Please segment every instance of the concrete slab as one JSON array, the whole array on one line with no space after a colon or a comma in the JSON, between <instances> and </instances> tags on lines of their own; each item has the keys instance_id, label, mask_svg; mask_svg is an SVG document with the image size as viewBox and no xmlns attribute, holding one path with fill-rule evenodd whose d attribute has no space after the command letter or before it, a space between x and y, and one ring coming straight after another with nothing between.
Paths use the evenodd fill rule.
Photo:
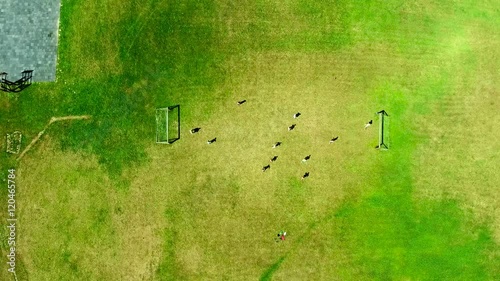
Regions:
<instances>
[{"instance_id":1,"label":"concrete slab","mask_svg":"<svg viewBox=\"0 0 500 281\"><path fill-rule=\"evenodd\" d=\"M32 0L28 1L18 0L0 0L0 72L8 72L7 79L14 81L20 78L22 70L33 70L33 82L48 81L55 81L56 73L58 35L60 8L60 0Z\"/></svg>"}]
</instances>

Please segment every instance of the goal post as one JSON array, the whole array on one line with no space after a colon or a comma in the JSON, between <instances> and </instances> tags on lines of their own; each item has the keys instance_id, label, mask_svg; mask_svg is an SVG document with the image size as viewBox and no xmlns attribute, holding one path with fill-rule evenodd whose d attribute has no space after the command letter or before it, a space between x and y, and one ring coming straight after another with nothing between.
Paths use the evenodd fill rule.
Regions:
<instances>
[{"instance_id":1,"label":"goal post","mask_svg":"<svg viewBox=\"0 0 500 281\"><path fill-rule=\"evenodd\" d=\"M385 150L389 149L388 142L388 122L389 116L385 110L382 110L378 112L377 113L379 117L379 136L378 145L375 147L378 149Z\"/></svg>"},{"instance_id":2,"label":"goal post","mask_svg":"<svg viewBox=\"0 0 500 281\"><path fill-rule=\"evenodd\" d=\"M180 139L180 105L171 106L162 108L157 108L155 113L156 123L156 143L163 144L171 144Z\"/></svg>"},{"instance_id":3,"label":"goal post","mask_svg":"<svg viewBox=\"0 0 500 281\"><path fill-rule=\"evenodd\" d=\"M18 154L20 151L22 139L22 133L18 131L14 131L16 132L6 134L6 152L9 153L14 154Z\"/></svg>"}]
</instances>

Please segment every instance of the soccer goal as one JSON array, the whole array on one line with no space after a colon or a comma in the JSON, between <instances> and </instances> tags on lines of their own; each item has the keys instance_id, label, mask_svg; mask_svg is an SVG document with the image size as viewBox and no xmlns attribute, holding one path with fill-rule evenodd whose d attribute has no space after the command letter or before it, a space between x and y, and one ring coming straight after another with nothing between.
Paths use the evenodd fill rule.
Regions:
<instances>
[{"instance_id":1,"label":"soccer goal","mask_svg":"<svg viewBox=\"0 0 500 281\"><path fill-rule=\"evenodd\" d=\"M376 113L379 115L379 138L378 145L375 147L378 149L385 150L389 149L388 142L389 144L388 132L389 122L389 116L385 110L382 110Z\"/></svg>"},{"instance_id":2,"label":"soccer goal","mask_svg":"<svg viewBox=\"0 0 500 281\"><path fill-rule=\"evenodd\" d=\"M11 134L7 134L6 137L6 152L9 153L14 154L18 154L20 151L21 146L22 136L21 132L17 131L16 131Z\"/></svg>"},{"instance_id":3,"label":"soccer goal","mask_svg":"<svg viewBox=\"0 0 500 281\"><path fill-rule=\"evenodd\" d=\"M156 108L156 143L165 144L171 144L180 139L180 105L176 105L163 108Z\"/></svg>"}]
</instances>

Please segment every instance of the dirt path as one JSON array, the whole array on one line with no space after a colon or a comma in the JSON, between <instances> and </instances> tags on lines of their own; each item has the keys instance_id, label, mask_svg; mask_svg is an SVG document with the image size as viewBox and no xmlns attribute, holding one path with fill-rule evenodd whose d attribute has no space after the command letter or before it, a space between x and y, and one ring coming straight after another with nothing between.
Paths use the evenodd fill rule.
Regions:
<instances>
[{"instance_id":1,"label":"dirt path","mask_svg":"<svg viewBox=\"0 0 500 281\"><path fill-rule=\"evenodd\" d=\"M20 161L23 157L33 146L41 137L45 132L53 123L61 121L74 120L86 120L91 118L91 116L89 115L82 115L80 116L72 116L56 117L52 117L46 126L38 134L31 142L22 152L16 160Z\"/></svg>"}]
</instances>

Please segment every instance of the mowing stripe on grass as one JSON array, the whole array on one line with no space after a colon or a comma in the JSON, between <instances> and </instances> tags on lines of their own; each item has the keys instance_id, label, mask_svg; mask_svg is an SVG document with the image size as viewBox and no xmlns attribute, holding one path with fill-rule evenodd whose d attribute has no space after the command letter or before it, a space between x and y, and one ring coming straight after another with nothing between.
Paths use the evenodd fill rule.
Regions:
<instances>
[{"instance_id":1,"label":"mowing stripe on grass","mask_svg":"<svg viewBox=\"0 0 500 281\"><path fill-rule=\"evenodd\" d=\"M272 275L273 277L274 272L276 272L285 259L285 256L284 256L280 258L279 259L279 260L268 268L261 276L260 279L262 281L267 281L272 280Z\"/></svg>"}]
</instances>

